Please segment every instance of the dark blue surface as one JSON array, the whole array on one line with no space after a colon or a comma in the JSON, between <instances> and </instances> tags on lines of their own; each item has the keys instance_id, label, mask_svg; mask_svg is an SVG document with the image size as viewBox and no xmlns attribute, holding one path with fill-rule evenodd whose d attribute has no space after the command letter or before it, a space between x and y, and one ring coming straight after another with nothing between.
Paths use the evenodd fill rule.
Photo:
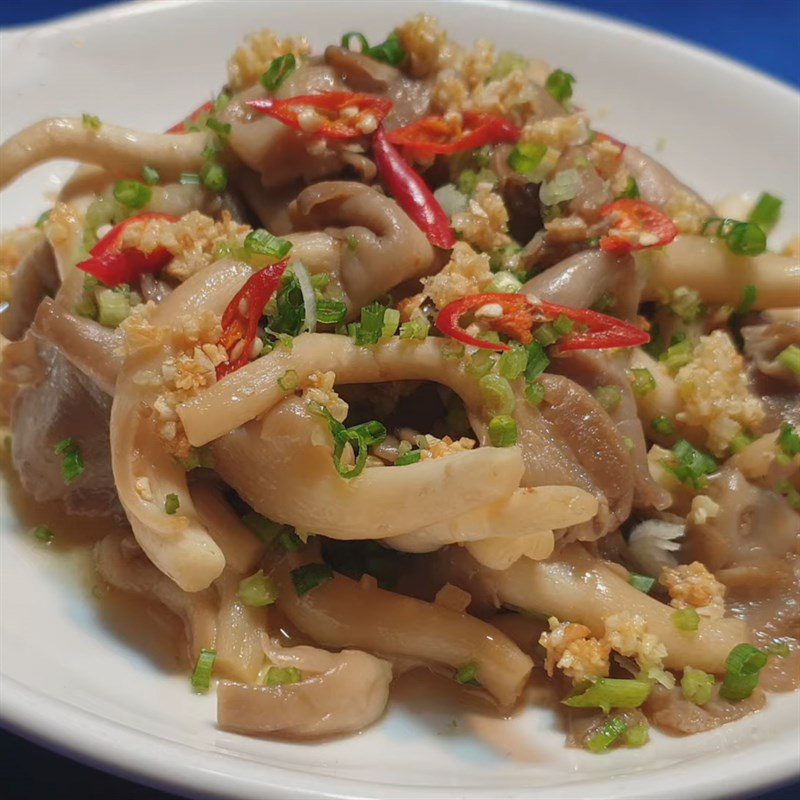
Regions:
<instances>
[{"instance_id":1,"label":"dark blue surface","mask_svg":"<svg viewBox=\"0 0 800 800\"><path fill-rule=\"evenodd\" d=\"M800 85L800 0L629 0L562 0L562 5L591 10L648 27L701 45L753 66L793 85ZM55 797L112 800L170 800L171 796L140 787L76 764L5 733L0 733L0 772L3 776L4 796L10 800L35 800ZM25 24L111 3L94 0L0 0L0 26ZM796 800L800 795L800 784L760 796L758 800Z\"/></svg>"}]
</instances>

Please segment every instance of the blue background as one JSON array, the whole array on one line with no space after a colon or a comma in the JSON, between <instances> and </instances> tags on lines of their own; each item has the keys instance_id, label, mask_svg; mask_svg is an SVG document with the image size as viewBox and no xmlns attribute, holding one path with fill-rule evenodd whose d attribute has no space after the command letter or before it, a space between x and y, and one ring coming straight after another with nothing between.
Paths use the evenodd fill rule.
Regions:
<instances>
[{"instance_id":1,"label":"blue background","mask_svg":"<svg viewBox=\"0 0 800 800\"><path fill-rule=\"evenodd\" d=\"M800 85L800 0L626 0L561 0L562 5L591 10L648 27L701 45L753 66L795 86ZM54 755L9 734L0 733L0 773L3 777L4 795L9 800L35 800L46 797L72 797L90 800L171 800L171 796L133 785ZM113 4L94 0L0 0L0 26L27 24L98 6ZM800 795L800 783L760 796L759 800L796 800Z\"/></svg>"}]
</instances>

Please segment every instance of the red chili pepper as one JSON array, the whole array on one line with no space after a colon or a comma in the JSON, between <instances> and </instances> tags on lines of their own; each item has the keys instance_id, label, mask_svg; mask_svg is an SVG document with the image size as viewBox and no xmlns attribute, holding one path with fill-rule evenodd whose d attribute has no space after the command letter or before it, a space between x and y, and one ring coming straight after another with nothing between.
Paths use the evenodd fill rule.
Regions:
<instances>
[{"instance_id":1,"label":"red chili pepper","mask_svg":"<svg viewBox=\"0 0 800 800\"><path fill-rule=\"evenodd\" d=\"M525 295L496 293L485 293L465 297L447 305L439 314L435 323L438 329L447 336L464 344L496 351L507 351L511 349L509 344L489 342L471 336L459 324L461 317L486 305L499 305L503 312L503 316L488 319L491 327L527 345L533 340L532 329L535 324L553 321L562 315L586 327L588 331L569 334L559 344L561 351L633 347L648 343L650 335L634 325L610 316L586 309L575 309L549 303L545 301L534 301Z\"/></svg>"},{"instance_id":2,"label":"red chili pepper","mask_svg":"<svg viewBox=\"0 0 800 800\"><path fill-rule=\"evenodd\" d=\"M287 258L253 274L230 302L224 311L221 322L223 330L220 342L229 354L229 360L217 366L216 373L218 380L249 363L251 359L250 352L257 333L258 325L266 305L279 287L281 278L288 265ZM243 341L243 347L236 359L230 361L230 353L237 343Z\"/></svg>"},{"instance_id":3,"label":"red chili pepper","mask_svg":"<svg viewBox=\"0 0 800 800\"><path fill-rule=\"evenodd\" d=\"M387 138L393 145L405 147L414 152L422 155L439 154L451 154L467 150L473 150L488 144L503 142L517 142L521 133L520 129L508 120L496 115L467 112L463 114L463 124L457 133L444 116L428 116L401 128L395 129L388 133Z\"/></svg>"},{"instance_id":4,"label":"red chili pepper","mask_svg":"<svg viewBox=\"0 0 800 800\"><path fill-rule=\"evenodd\" d=\"M668 244L676 238L678 230L672 220L662 212L643 201L631 199L620 199L599 210L600 217L612 217L613 226L600 241L600 246L604 251L615 254L622 254L651 247L660 247Z\"/></svg>"},{"instance_id":5,"label":"red chili pepper","mask_svg":"<svg viewBox=\"0 0 800 800\"><path fill-rule=\"evenodd\" d=\"M151 220L178 221L178 217L157 213L145 213L128 219L112 228L90 251L90 258L78 264L78 268L94 276L104 284L112 287L122 283L131 283L143 274L156 272L174 258L168 249L159 247L149 253L145 253L135 248L120 249L122 238L125 231L134 224L146 223Z\"/></svg>"},{"instance_id":6,"label":"red chili pepper","mask_svg":"<svg viewBox=\"0 0 800 800\"><path fill-rule=\"evenodd\" d=\"M451 249L456 242L449 218L424 181L402 157L397 149L389 142L384 127L379 127L373 138L373 152L378 170L383 182L390 193L432 244L443 249Z\"/></svg>"},{"instance_id":7,"label":"red chili pepper","mask_svg":"<svg viewBox=\"0 0 800 800\"><path fill-rule=\"evenodd\" d=\"M316 95L301 95L282 100L277 100L270 98L248 101L247 105L263 114L270 116L296 130L331 138L352 138L371 134L391 110L393 106L392 101L361 93L337 92L326 92ZM318 127L301 120L301 113L307 108L319 113L326 120Z\"/></svg>"},{"instance_id":8,"label":"red chili pepper","mask_svg":"<svg viewBox=\"0 0 800 800\"><path fill-rule=\"evenodd\" d=\"M203 114L208 114L212 113L215 105L214 101L208 101L195 110L186 118L167 130L167 133L186 133L186 122L196 122L201 118Z\"/></svg>"}]
</instances>

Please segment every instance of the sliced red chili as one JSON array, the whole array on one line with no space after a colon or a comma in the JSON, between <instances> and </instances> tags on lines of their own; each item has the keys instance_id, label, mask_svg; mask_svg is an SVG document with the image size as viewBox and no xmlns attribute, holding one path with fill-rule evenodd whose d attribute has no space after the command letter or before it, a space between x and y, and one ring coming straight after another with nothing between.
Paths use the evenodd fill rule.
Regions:
<instances>
[{"instance_id":1,"label":"sliced red chili","mask_svg":"<svg viewBox=\"0 0 800 800\"><path fill-rule=\"evenodd\" d=\"M249 363L251 359L251 349L257 333L258 325L267 304L279 287L281 278L288 265L288 258L254 273L232 299L224 311L221 322L223 330L220 342L229 354L229 360L217 366L216 373L218 380ZM243 345L235 360L230 359L231 352L241 341Z\"/></svg>"},{"instance_id":2,"label":"sliced red chili","mask_svg":"<svg viewBox=\"0 0 800 800\"><path fill-rule=\"evenodd\" d=\"M521 133L520 129L507 119L496 115L468 112L463 114L462 125L456 127L443 116L428 116L401 128L388 132L387 139L396 146L401 146L421 155L448 154L476 149L485 145L503 142L517 142Z\"/></svg>"},{"instance_id":3,"label":"sliced red chili","mask_svg":"<svg viewBox=\"0 0 800 800\"><path fill-rule=\"evenodd\" d=\"M456 240L448 217L420 175L414 170L389 141L383 127L379 127L373 138L373 153L379 174L388 191L433 245L445 249L454 247Z\"/></svg>"},{"instance_id":4,"label":"sliced red chili","mask_svg":"<svg viewBox=\"0 0 800 800\"><path fill-rule=\"evenodd\" d=\"M271 117L296 130L330 138L352 138L372 134L393 107L392 101L362 93L336 92L326 92L316 95L302 95L280 100L269 98L248 101L247 105L261 113Z\"/></svg>"},{"instance_id":5,"label":"sliced red chili","mask_svg":"<svg viewBox=\"0 0 800 800\"><path fill-rule=\"evenodd\" d=\"M668 244L676 238L678 231L672 220L665 214L644 201L631 199L620 199L601 209L599 213L603 217L611 217L612 227L600 241L600 246L604 251L615 254L622 254L651 247L660 247Z\"/></svg>"},{"instance_id":6,"label":"sliced red chili","mask_svg":"<svg viewBox=\"0 0 800 800\"><path fill-rule=\"evenodd\" d=\"M212 114L215 105L214 101L208 101L195 110L185 119L168 129L166 133L185 133L187 123L199 121L204 114Z\"/></svg>"},{"instance_id":7,"label":"sliced red chili","mask_svg":"<svg viewBox=\"0 0 800 800\"><path fill-rule=\"evenodd\" d=\"M491 327L525 344L532 342L532 329L535 324L553 321L562 315L586 328L585 332L571 333L559 342L561 351L634 347L647 343L650 339L649 334L634 325L610 316L586 309L575 309L542 301L534 301L522 294L485 293L465 297L447 305L439 314L435 323L438 329L447 336L464 344L496 351L507 351L511 349L508 344L489 342L471 336L460 324L461 318L468 313L489 306L499 306L502 311L501 316L487 316Z\"/></svg>"},{"instance_id":8,"label":"sliced red chili","mask_svg":"<svg viewBox=\"0 0 800 800\"><path fill-rule=\"evenodd\" d=\"M159 247L148 253L132 248L121 249L121 241L126 230L134 224L146 224L153 220L172 222L178 221L178 217L157 213L144 213L128 219L112 228L90 251L90 258L78 264L78 268L92 275L108 287L124 283L131 283L146 273L153 273L166 266L173 257L168 249Z\"/></svg>"}]
</instances>

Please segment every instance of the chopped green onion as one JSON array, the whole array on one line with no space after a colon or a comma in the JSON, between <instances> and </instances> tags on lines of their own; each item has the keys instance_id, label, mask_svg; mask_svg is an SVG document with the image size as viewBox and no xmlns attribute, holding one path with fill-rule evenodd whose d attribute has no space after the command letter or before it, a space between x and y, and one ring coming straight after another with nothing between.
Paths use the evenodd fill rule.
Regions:
<instances>
[{"instance_id":1,"label":"chopped green onion","mask_svg":"<svg viewBox=\"0 0 800 800\"><path fill-rule=\"evenodd\" d=\"M701 706L707 703L711 699L715 680L714 676L698 669L686 666L684 669L681 681L681 689L684 697L691 702Z\"/></svg>"},{"instance_id":2,"label":"chopped green onion","mask_svg":"<svg viewBox=\"0 0 800 800\"><path fill-rule=\"evenodd\" d=\"M633 679L600 678L580 692L572 695L561 702L567 706L581 708L588 707L592 708L596 707L601 709L608 714L612 708L637 708L646 700L652 690L652 684L648 681Z\"/></svg>"},{"instance_id":3,"label":"chopped green onion","mask_svg":"<svg viewBox=\"0 0 800 800\"><path fill-rule=\"evenodd\" d=\"M465 369L467 373L472 377L479 378L490 372L498 358L495 353L485 349L481 349L470 356Z\"/></svg>"},{"instance_id":4,"label":"chopped green onion","mask_svg":"<svg viewBox=\"0 0 800 800\"><path fill-rule=\"evenodd\" d=\"M199 185L201 182L201 176L197 173L191 173L185 172L180 174L179 180L180 184L185 185Z\"/></svg>"},{"instance_id":5,"label":"chopped green onion","mask_svg":"<svg viewBox=\"0 0 800 800\"><path fill-rule=\"evenodd\" d=\"M322 324L339 324L344 321L347 315L347 306L343 301L337 300L323 300L317 300L316 306L317 316L317 321Z\"/></svg>"},{"instance_id":6,"label":"chopped green onion","mask_svg":"<svg viewBox=\"0 0 800 800\"><path fill-rule=\"evenodd\" d=\"M321 583L334 577L333 571L327 564L319 563L310 563L295 569L291 571L291 576L297 595L301 596L318 587Z\"/></svg>"},{"instance_id":7,"label":"chopped green onion","mask_svg":"<svg viewBox=\"0 0 800 800\"><path fill-rule=\"evenodd\" d=\"M114 187L113 192L114 198L120 203L130 209L140 209L145 207L149 203L152 198L152 191L149 187L138 181L126 179L117 182Z\"/></svg>"},{"instance_id":8,"label":"chopped green onion","mask_svg":"<svg viewBox=\"0 0 800 800\"><path fill-rule=\"evenodd\" d=\"M669 306L673 313L686 323L690 323L695 321L704 313L704 309L700 295L697 291L684 286L679 286L672 292L672 299Z\"/></svg>"},{"instance_id":9,"label":"chopped green onion","mask_svg":"<svg viewBox=\"0 0 800 800\"><path fill-rule=\"evenodd\" d=\"M552 324L555 332L559 337L565 336L572 332L574 325L573 321L563 314L560 314Z\"/></svg>"},{"instance_id":10,"label":"chopped green onion","mask_svg":"<svg viewBox=\"0 0 800 800\"><path fill-rule=\"evenodd\" d=\"M800 453L800 434L788 423L783 423L777 441L778 446L785 455L792 457Z\"/></svg>"},{"instance_id":11,"label":"chopped green onion","mask_svg":"<svg viewBox=\"0 0 800 800\"><path fill-rule=\"evenodd\" d=\"M625 722L618 718L612 718L601 727L586 743L587 748L591 753L599 754L607 751L610 746L624 735L627 730L627 726Z\"/></svg>"},{"instance_id":12,"label":"chopped green onion","mask_svg":"<svg viewBox=\"0 0 800 800\"><path fill-rule=\"evenodd\" d=\"M283 530L283 526L273 521L256 512L252 511L245 514L242 518L243 524L260 540L266 544L271 544Z\"/></svg>"},{"instance_id":13,"label":"chopped green onion","mask_svg":"<svg viewBox=\"0 0 800 800\"><path fill-rule=\"evenodd\" d=\"M46 222L49 218L52 212L52 209L48 209L40 214L35 223L35 227L41 230Z\"/></svg>"},{"instance_id":14,"label":"chopped green onion","mask_svg":"<svg viewBox=\"0 0 800 800\"><path fill-rule=\"evenodd\" d=\"M671 615L671 621L675 628L684 632L694 633L699 629L700 623L700 617L696 609L690 607L674 611Z\"/></svg>"},{"instance_id":15,"label":"chopped green onion","mask_svg":"<svg viewBox=\"0 0 800 800\"><path fill-rule=\"evenodd\" d=\"M210 649L201 649L193 672L191 678L191 686L194 692L198 694L206 693L210 687L210 683L214 662L216 658L216 650Z\"/></svg>"},{"instance_id":16,"label":"chopped green onion","mask_svg":"<svg viewBox=\"0 0 800 800\"><path fill-rule=\"evenodd\" d=\"M528 356L525 372L525 377L528 382L533 381L539 377L546 369L549 365L550 361L541 343L535 341L526 347Z\"/></svg>"},{"instance_id":17,"label":"chopped green onion","mask_svg":"<svg viewBox=\"0 0 800 800\"><path fill-rule=\"evenodd\" d=\"M165 501L165 510L166 514L170 515L174 515L178 511L180 504L178 496L174 493L171 493L166 496Z\"/></svg>"},{"instance_id":18,"label":"chopped green onion","mask_svg":"<svg viewBox=\"0 0 800 800\"><path fill-rule=\"evenodd\" d=\"M102 123L99 117L85 113L82 116L82 124L85 129L94 131L98 131L101 127Z\"/></svg>"},{"instance_id":19,"label":"chopped green onion","mask_svg":"<svg viewBox=\"0 0 800 800\"><path fill-rule=\"evenodd\" d=\"M617 296L612 292L605 290L591 308L596 311L603 313L607 312L617 304Z\"/></svg>"},{"instance_id":20,"label":"chopped green onion","mask_svg":"<svg viewBox=\"0 0 800 800\"><path fill-rule=\"evenodd\" d=\"M640 199L640 193L637 181L633 176L630 176L623 191L618 195L617 199Z\"/></svg>"},{"instance_id":21,"label":"chopped green onion","mask_svg":"<svg viewBox=\"0 0 800 800\"><path fill-rule=\"evenodd\" d=\"M665 416L661 415L653 419L651 426L656 433L666 436L674 435L676 429L674 423Z\"/></svg>"},{"instance_id":22,"label":"chopped green onion","mask_svg":"<svg viewBox=\"0 0 800 800\"><path fill-rule=\"evenodd\" d=\"M655 578L636 573L630 573L628 581L631 586L648 595L655 584Z\"/></svg>"},{"instance_id":23,"label":"chopped green onion","mask_svg":"<svg viewBox=\"0 0 800 800\"><path fill-rule=\"evenodd\" d=\"M346 49L350 49L350 41L354 38L359 42L360 52L378 61L397 67L401 65L405 59L406 55L397 33L391 33L383 43L370 47L365 36L359 32L349 32L342 35L341 46Z\"/></svg>"},{"instance_id":24,"label":"chopped green onion","mask_svg":"<svg viewBox=\"0 0 800 800\"><path fill-rule=\"evenodd\" d=\"M506 415L500 415L492 418L489 424L488 429L489 437L494 447L509 447L517 444L517 424L513 417Z\"/></svg>"},{"instance_id":25,"label":"chopped green onion","mask_svg":"<svg viewBox=\"0 0 800 800\"><path fill-rule=\"evenodd\" d=\"M84 470L84 465L81 450L77 441L73 438L68 438L61 441L56 445L54 450L55 454L62 456L62 471L65 483L70 484L80 476Z\"/></svg>"},{"instance_id":26,"label":"chopped green onion","mask_svg":"<svg viewBox=\"0 0 800 800\"><path fill-rule=\"evenodd\" d=\"M518 293L522 286L522 284L511 271L502 270L495 273L492 283L487 291L508 294L513 294Z\"/></svg>"},{"instance_id":27,"label":"chopped green onion","mask_svg":"<svg viewBox=\"0 0 800 800\"><path fill-rule=\"evenodd\" d=\"M315 412L326 419L334 442L334 451L333 455L334 465L338 472L343 478L350 479L360 475L366 464L369 446L382 442L386 436L386 429L382 424L376 421L367 422L348 429L334 418L326 408L319 407ZM341 457L347 444L353 448L355 456L355 464L351 469L342 464Z\"/></svg>"},{"instance_id":28,"label":"chopped green onion","mask_svg":"<svg viewBox=\"0 0 800 800\"><path fill-rule=\"evenodd\" d=\"M491 373L479 378L479 385L485 410L491 415L507 415L513 412L515 405L514 393L507 379L499 375Z\"/></svg>"},{"instance_id":29,"label":"chopped green onion","mask_svg":"<svg viewBox=\"0 0 800 800\"><path fill-rule=\"evenodd\" d=\"M766 650L769 655L785 658L791 654L791 650L787 642L783 641L781 642L773 642L766 647Z\"/></svg>"},{"instance_id":30,"label":"chopped green onion","mask_svg":"<svg viewBox=\"0 0 800 800\"><path fill-rule=\"evenodd\" d=\"M210 190L219 193L223 192L227 188L228 182L228 171L224 166L218 163L211 163L204 169L202 178L204 186Z\"/></svg>"},{"instance_id":31,"label":"chopped green onion","mask_svg":"<svg viewBox=\"0 0 800 800\"><path fill-rule=\"evenodd\" d=\"M149 166L144 166L142 170L143 177L146 184L151 186L159 183L160 179L160 175L158 171L154 168Z\"/></svg>"},{"instance_id":32,"label":"chopped green onion","mask_svg":"<svg viewBox=\"0 0 800 800\"><path fill-rule=\"evenodd\" d=\"M727 245L731 251L737 254L747 256L755 256L763 253L766 249L766 236L763 230L757 225L753 223L738 223L726 238Z\"/></svg>"},{"instance_id":33,"label":"chopped green onion","mask_svg":"<svg viewBox=\"0 0 800 800\"><path fill-rule=\"evenodd\" d=\"M524 398L529 405L537 406L541 404L545 397L546 391L545 386L539 381L533 381L528 383L524 391Z\"/></svg>"},{"instance_id":34,"label":"chopped green onion","mask_svg":"<svg viewBox=\"0 0 800 800\"><path fill-rule=\"evenodd\" d=\"M278 542L283 549L287 552L295 552L301 549L304 543L303 541L297 533L292 531L283 531L278 538Z\"/></svg>"},{"instance_id":35,"label":"chopped green onion","mask_svg":"<svg viewBox=\"0 0 800 800\"><path fill-rule=\"evenodd\" d=\"M296 371L290 369L285 372L278 380L277 382L279 386L284 392L288 392L296 390L299 384L299 378Z\"/></svg>"},{"instance_id":36,"label":"chopped green onion","mask_svg":"<svg viewBox=\"0 0 800 800\"><path fill-rule=\"evenodd\" d=\"M720 691L721 696L732 701L742 700L749 697L758 684L761 669L766 665L768 659L766 654L751 645L743 643L733 648L726 659L726 671Z\"/></svg>"},{"instance_id":37,"label":"chopped green onion","mask_svg":"<svg viewBox=\"0 0 800 800\"><path fill-rule=\"evenodd\" d=\"M781 479L776 486L777 491L781 494L786 497L787 501L793 509L800 510L800 492L797 491L788 479Z\"/></svg>"},{"instance_id":38,"label":"chopped green onion","mask_svg":"<svg viewBox=\"0 0 800 800\"><path fill-rule=\"evenodd\" d=\"M734 454L741 452L755 440L755 438L745 432L741 432L732 438L729 444L729 451Z\"/></svg>"},{"instance_id":39,"label":"chopped green onion","mask_svg":"<svg viewBox=\"0 0 800 800\"><path fill-rule=\"evenodd\" d=\"M231 125L220 121L213 117L209 117L205 122L206 127L218 134L220 136L228 136L231 131Z\"/></svg>"},{"instance_id":40,"label":"chopped green onion","mask_svg":"<svg viewBox=\"0 0 800 800\"><path fill-rule=\"evenodd\" d=\"M293 53L287 53L274 59L267 70L261 77L261 84L269 91L276 91L282 84L296 68L296 61Z\"/></svg>"},{"instance_id":41,"label":"chopped green onion","mask_svg":"<svg viewBox=\"0 0 800 800\"><path fill-rule=\"evenodd\" d=\"M396 459L394 463L395 466L402 466L417 463L421 460L422 451L418 450L412 450L401 454Z\"/></svg>"},{"instance_id":42,"label":"chopped green onion","mask_svg":"<svg viewBox=\"0 0 800 800\"><path fill-rule=\"evenodd\" d=\"M631 371L632 379L632 386L634 393L638 396L643 396L655 390L656 388L656 380L648 368L633 368Z\"/></svg>"},{"instance_id":43,"label":"chopped green onion","mask_svg":"<svg viewBox=\"0 0 800 800\"><path fill-rule=\"evenodd\" d=\"M508 164L515 171L521 174L528 174L534 172L540 164L547 151L547 145L528 143L522 143L515 146L510 153L508 157Z\"/></svg>"},{"instance_id":44,"label":"chopped green onion","mask_svg":"<svg viewBox=\"0 0 800 800\"><path fill-rule=\"evenodd\" d=\"M277 260L281 260L286 257L293 247L291 242L277 237L264 229L257 229L250 232L246 237L244 241L244 248L251 253L258 255L263 255Z\"/></svg>"},{"instance_id":45,"label":"chopped green onion","mask_svg":"<svg viewBox=\"0 0 800 800\"><path fill-rule=\"evenodd\" d=\"M570 99L573 93L574 76L560 69L556 69L555 71L551 72L546 81L545 87L552 97L561 104Z\"/></svg>"},{"instance_id":46,"label":"chopped green onion","mask_svg":"<svg viewBox=\"0 0 800 800\"><path fill-rule=\"evenodd\" d=\"M282 668L274 667L270 667L266 677L266 684L272 687L282 685L292 684L300 682L301 678L300 670L294 667Z\"/></svg>"},{"instance_id":47,"label":"chopped green onion","mask_svg":"<svg viewBox=\"0 0 800 800\"><path fill-rule=\"evenodd\" d=\"M477 679L478 665L476 662L471 662L458 670L455 676L455 679L459 684L464 685L481 686Z\"/></svg>"},{"instance_id":48,"label":"chopped green onion","mask_svg":"<svg viewBox=\"0 0 800 800\"><path fill-rule=\"evenodd\" d=\"M97 319L100 324L106 327L115 328L131 314L130 294L121 293L116 286L115 289L104 289L97 293L96 299L97 309Z\"/></svg>"},{"instance_id":49,"label":"chopped green onion","mask_svg":"<svg viewBox=\"0 0 800 800\"><path fill-rule=\"evenodd\" d=\"M522 347L514 347L512 350L504 352L501 356L498 363L498 369L500 374L504 379L513 380L524 374L527 366L528 358L528 353L526 349Z\"/></svg>"},{"instance_id":50,"label":"chopped green onion","mask_svg":"<svg viewBox=\"0 0 800 800\"><path fill-rule=\"evenodd\" d=\"M616 386L611 385L597 386L594 392L594 396L599 404L606 412L610 412L616 409L620 404L622 397L620 389Z\"/></svg>"},{"instance_id":51,"label":"chopped green onion","mask_svg":"<svg viewBox=\"0 0 800 800\"><path fill-rule=\"evenodd\" d=\"M780 217L782 203L781 199L769 193L765 192L761 194L749 215L748 221L757 224L764 232L769 232L777 223Z\"/></svg>"},{"instance_id":52,"label":"chopped green onion","mask_svg":"<svg viewBox=\"0 0 800 800\"><path fill-rule=\"evenodd\" d=\"M685 440L679 440L672 449L672 459L665 460L665 467L670 472L681 482L691 486L696 489L703 489L707 483L706 476L718 470L718 465L715 459L708 454L698 450Z\"/></svg>"},{"instance_id":53,"label":"chopped green onion","mask_svg":"<svg viewBox=\"0 0 800 800\"><path fill-rule=\"evenodd\" d=\"M32 533L35 538L43 543L48 544L54 540L54 534L48 527L40 525L33 529Z\"/></svg>"},{"instance_id":54,"label":"chopped green onion","mask_svg":"<svg viewBox=\"0 0 800 800\"><path fill-rule=\"evenodd\" d=\"M263 607L274 603L278 596L278 591L273 581L268 577L264 575L262 570L259 570L252 575L241 580L239 584L238 593L238 597L245 605L255 607Z\"/></svg>"},{"instance_id":55,"label":"chopped green onion","mask_svg":"<svg viewBox=\"0 0 800 800\"><path fill-rule=\"evenodd\" d=\"M215 465L213 454L206 447L192 447L188 457L179 461L187 472L197 468L204 468L213 469Z\"/></svg>"},{"instance_id":56,"label":"chopped green onion","mask_svg":"<svg viewBox=\"0 0 800 800\"><path fill-rule=\"evenodd\" d=\"M499 55L490 73L489 78L490 81L500 80L506 77L515 70L520 69L524 69L527 63L524 57L517 53L509 51L502 51Z\"/></svg>"},{"instance_id":57,"label":"chopped green onion","mask_svg":"<svg viewBox=\"0 0 800 800\"><path fill-rule=\"evenodd\" d=\"M626 746L630 748L637 748L642 746L649 741L649 726L643 723L629 728L624 732L624 738Z\"/></svg>"},{"instance_id":58,"label":"chopped green onion","mask_svg":"<svg viewBox=\"0 0 800 800\"><path fill-rule=\"evenodd\" d=\"M663 363L670 372L675 372L687 364L691 362L693 355L693 345L690 339L684 339L673 344L659 357L659 361Z\"/></svg>"},{"instance_id":59,"label":"chopped green onion","mask_svg":"<svg viewBox=\"0 0 800 800\"><path fill-rule=\"evenodd\" d=\"M381 333L381 338L385 338L392 337L397 332L400 321L400 311L394 308L388 308L384 310L383 325Z\"/></svg>"},{"instance_id":60,"label":"chopped green onion","mask_svg":"<svg viewBox=\"0 0 800 800\"><path fill-rule=\"evenodd\" d=\"M744 287L742 298L739 305L735 310L735 314L742 316L750 312L754 306L758 295L757 287L749 284Z\"/></svg>"},{"instance_id":61,"label":"chopped green onion","mask_svg":"<svg viewBox=\"0 0 800 800\"><path fill-rule=\"evenodd\" d=\"M478 173L473 170L466 169L461 172L458 177L456 183L456 187L459 193L463 195L470 196L473 194L477 186L478 180Z\"/></svg>"},{"instance_id":62,"label":"chopped green onion","mask_svg":"<svg viewBox=\"0 0 800 800\"><path fill-rule=\"evenodd\" d=\"M427 319L420 317L416 317L400 326L399 338L405 340L422 340L426 339L430 328L430 324Z\"/></svg>"},{"instance_id":63,"label":"chopped green onion","mask_svg":"<svg viewBox=\"0 0 800 800\"><path fill-rule=\"evenodd\" d=\"M545 347L553 344L559 339L551 323L542 323L533 334L536 342Z\"/></svg>"},{"instance_id":64,"label":"chopped green onion","mask_svg":"<svg viewBox=\"0 0 800 800\"><path fill-rule=\"evenodd\" d=\"M776 361L781 365L796 375L800 375L800 348L796 345L789 345L776 357Z\"/></svg>"}]
</instances>

